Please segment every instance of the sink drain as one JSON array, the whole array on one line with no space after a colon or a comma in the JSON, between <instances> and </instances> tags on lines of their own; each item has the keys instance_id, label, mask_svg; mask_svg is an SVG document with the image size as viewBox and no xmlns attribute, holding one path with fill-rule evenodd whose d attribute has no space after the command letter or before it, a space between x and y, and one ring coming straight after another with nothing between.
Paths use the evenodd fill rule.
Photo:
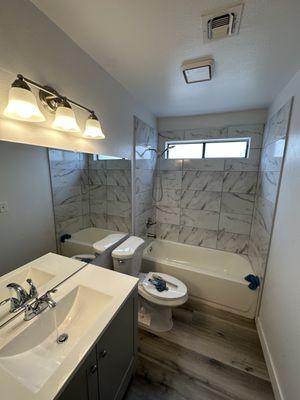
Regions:
<instances>
[{"instance_id":1,"label":"sink drain","mask_svg":"<svg viewBox=\"0 0 300 400\"><path fill-rule=\"evenodd\" d=\"M58 345L59 344L66 342L68 339L68 334L66 333L64 333L60 335L59 336L56 341L57 341Z\"/></svg>"}]
</instances>

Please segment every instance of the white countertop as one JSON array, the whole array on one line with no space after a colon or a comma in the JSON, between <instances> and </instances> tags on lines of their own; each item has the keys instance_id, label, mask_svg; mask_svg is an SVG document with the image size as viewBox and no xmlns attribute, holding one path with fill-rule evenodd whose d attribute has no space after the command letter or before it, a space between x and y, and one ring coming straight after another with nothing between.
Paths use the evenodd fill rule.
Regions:
<instances>
[{"instance_id":1,"label":"white countertop","mask_svg":"<svg viewBox=\"0 0 300 400\"><path fill-rule=\"evenodd\" d=\"M82 359L97 340L106 327L138 283L138 279L130 276L118 273L114 271L91 265L86 265L84 268L65 281L58 289L57 293L53 294L53 299L58 302L74 289L79 286L91 289L99 292L110 297L108 305L104 308L88 330L82 329L82 333L72 350L63 360L61 364L53 373L41 388L37 390L30 390L29 386L24 385L20 379L6 370L1 363L1 356L0 359L0 376L1 398L6 400L10 399L15 400L53 400L64 384L74 371ZM10 341L31 324L45 313L52 313L55 309L48 309L38 316L27 322L23 321L23 313L5 326L0 329L0 350ZM75 261L73 260L53 254L51 256L52 261L58 265L71 263ZM34 368L30 371L31 377L34 377L35 372ZM84 267L84 262L80 264Z\"/></svg>"}]
</instances>

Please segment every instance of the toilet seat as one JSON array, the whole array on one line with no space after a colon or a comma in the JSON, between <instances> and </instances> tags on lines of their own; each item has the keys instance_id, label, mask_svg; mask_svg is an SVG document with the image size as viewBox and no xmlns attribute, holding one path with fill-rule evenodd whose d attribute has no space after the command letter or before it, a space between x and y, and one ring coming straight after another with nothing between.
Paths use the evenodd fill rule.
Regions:
<instances>
[{"instance_id":1,"label":"toilet seat","mask_svg":"<svg viewBox=\"0 0 300 400\"><path fill-rule=\"evenodd\" d=\"M150 272L147 274L139 274L140 282L138 287L138 291L141 296L147 300L155 304L169 306L178 306L186 302L187 298L187 288L185 284L172 276L166 274L154 272ZM169 290L160 292L149 282L149 278L151 279L153 274L160 276L168 282L167 286ZM178 286L176 287L172 285Z\"/></svg>"}]
</instances>

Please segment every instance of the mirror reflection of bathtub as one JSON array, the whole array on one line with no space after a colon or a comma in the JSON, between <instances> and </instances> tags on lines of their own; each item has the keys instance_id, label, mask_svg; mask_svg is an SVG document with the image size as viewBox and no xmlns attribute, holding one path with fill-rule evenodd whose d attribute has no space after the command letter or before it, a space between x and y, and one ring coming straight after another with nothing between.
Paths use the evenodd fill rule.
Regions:
<instances>
[{"instance_id":1,"label":"mirror reflection of bathtub","mask_svg":"<svg viewBox=\"0 0 300 400\"><path fill-rule=\"evenodd\" d=\"M249 274L254 274L252 267L247 258L241 255L222 251L156 239L146 247L144 251L142 268L144 272L154 271L169 274L181 280L187 285L190 301L194 306L198 303L202 303L249 318L254 318L256 307L258 294L258 290L253 291L248 288L248 283L244 278Z\"/></svg>"},{"instance_id":2,"label":"mirror reflection of bathtub","mask_svg":"<svg viewBox=\"0 0 300 400\"><path fill-rule=\"evenodd\" d=\"M107 236L111 234L118 233L126 233L117 231L92 227L91 227L89 228L83 229L71 235L69 239L64 240L61 244L61 254L68 257L72 257L78 254L94 254L95 252L93 245L94 243L103 239Z\"/></svg>"}]
</instances>

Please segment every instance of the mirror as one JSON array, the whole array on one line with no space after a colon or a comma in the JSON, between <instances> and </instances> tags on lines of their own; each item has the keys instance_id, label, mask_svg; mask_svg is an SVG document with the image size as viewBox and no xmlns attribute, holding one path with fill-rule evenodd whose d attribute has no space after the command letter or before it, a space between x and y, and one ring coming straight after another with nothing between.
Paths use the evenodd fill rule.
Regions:
<instances>
[{"instance_id":1,"label":"mirror","mask_svg":"<svg viewBox=\"0 0 300 400\"><path fill-rule=\"evenodd\" d=\"M56 286L82 267L82 263L74 259L61 258L59 261L48 253L55 253L68 257L78 254L93 254L93 243L116 231L127 233L131 232L131 161L110 156L104 156L49 149L42 147L0 141L0 302L11 297L12 294L6 286L12 282L18 283L29 292L30 286L26 280L31 278L38 291L39 295ZM10 301L0 306L0 326L15 315L10 312Z\"/></svg>"}]
</instances>

